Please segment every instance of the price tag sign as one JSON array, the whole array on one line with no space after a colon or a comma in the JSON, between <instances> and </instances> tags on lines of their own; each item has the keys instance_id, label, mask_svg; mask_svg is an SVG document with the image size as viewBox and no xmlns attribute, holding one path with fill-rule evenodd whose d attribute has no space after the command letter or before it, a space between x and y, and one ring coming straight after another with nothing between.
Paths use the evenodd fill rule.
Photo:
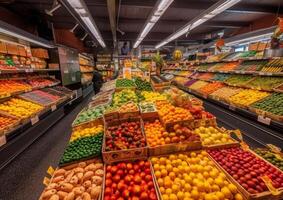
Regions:
<instances>
[{"instance_id":1,"label":"price tag sign","mask_svg":"<svg viewBox=\"0 0 283 200\"><path fill-rule=\"evenodd\" d=\"M74 77L71 77L72 82L73 81L76 81L76 77L72 76Z\"/></svg>"},{"instance_id":2,"label":"price tag sign","mask_svg":"<svg viewBox=\"0 0 283 200\"><path fill-rule=\"evenodd\" d=\"M259 75L265 75L265 73L263 72L259 72Z\"/></svg>"},{"instance_id":3,"label":"price tag sign","mask_svg":"<svg viewBox=\"0 0 283 200\"><path fill-rule=\"evenodd\" d=\"M235 111L236 109L237 108L233 105L229 105L229 109Z\"/></svg>"},{"instance_id":4,"label":"price tag sign","mask_svg":"<svg viewBox=\"0 0 283 200\"><path fill-rule=\"evenodd\" d=\"M266 118L263 116L259 115L257 121L267 125L270 125L271 121L271 119L270 118Z\"/></svg>"},{"instance_id":5,"label":"price tag sign","mask_svg":"<svg viewBox=\"0 0 283 200\"><path fill-rule=\"evenodd\" d=\"M64 72L63 70L64 74L68 74L69 73L68 69L64 69Z\"/></svg>"},{"instance_id":6,"label":"price tag sign","mask_svg":"<svg viewBox=\"0 0 283 200\"><path fill-rule=\"evenodd\" d=\"M52 112L56 110L57 108L57 106L56 105L52 105L51 108L51 110Z\"/></svg>"},{"instance_id":7,"label":"price tag sign","mask_svg":"<svg viewBox=\"0 0 283 200\"><path fill-rule=\"evenodd\" d=\"M39 120L39 118L37 114L35 117L31 118L31 123L32 125L36 124Z\"/></svg>"},{"instance_id":8,"label":"price tag sign","mask_svg":"<svg viewBox=\"0 0 283 200\"><path fill-rule=\"evenodd\" d=\"M55 170L54 169L52 166L48 166L50 167L48 168L47 173L51 176L52 176Z\"/></svg>"},{"instance_id":9,"label":"price tag sign","mask_svg":"<svg viewBox=\"0 0 283 200\"><path fill-rule=\"evenodd\" d=\"M50 181L50 179L46 177L44 177L43 182L44 185L47 186L49 185Z\"/></svg>"},{"instance_id":10,"label":"price tag sign","mask_svg":"<svg viewBox=\"0 0 283 200\"><path fill-rule=\"evenodd\" d=\"M6 144L7 140L6 142L6 137L7 136L4 135L0 136L0 146L4 146L2 145Z\"/></svg>"}]
</instances>

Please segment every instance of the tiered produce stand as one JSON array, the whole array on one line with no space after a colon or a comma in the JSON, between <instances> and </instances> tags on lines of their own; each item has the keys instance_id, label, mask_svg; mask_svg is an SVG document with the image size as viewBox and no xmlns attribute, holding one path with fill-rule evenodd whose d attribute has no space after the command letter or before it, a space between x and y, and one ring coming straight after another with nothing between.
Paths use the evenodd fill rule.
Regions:
<instances>
[{"instance_id":1,"label":"tiered produce stand","mask_svg":"<svg viewBox=\"0 0 283 200\"><path fill-rule=\"evenodd\" d=\"M205 110L201 100L169 84L159 92L153 91L144 80L119 79L104 85L101 92L96 95L85 109L78 115L73 124L73 132L57 169L51 173L50 181L45 182L46 187L40 197L41 200L54 199L70 199L139 200L166 200L229 199L233 200L252 199L281 199L283 195L282 191L283 185L282 154L274 148L251 150L242 140L241 131L229 130L218 126L215 116ZM103 101L106 97L110 97L111 101ZM194 88L208 84L204 82ZM233 138L236 132L237 138Z\"/></svg>"}]
</instances>

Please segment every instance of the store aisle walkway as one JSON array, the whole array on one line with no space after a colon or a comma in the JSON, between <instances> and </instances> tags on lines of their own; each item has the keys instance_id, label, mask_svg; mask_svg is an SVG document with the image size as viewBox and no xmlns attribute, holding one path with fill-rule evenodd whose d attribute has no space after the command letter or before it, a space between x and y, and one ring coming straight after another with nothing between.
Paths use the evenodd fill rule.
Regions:
<instances>
[{"instance_id":1,"label":"store aisle walkway","mask_svg":"<svg viewBox=\"0 0 283 200\"><path fill-rule=\"evenodd\" d=\"M65 116L58 122L22 153L19 156L0 172L0 200L37 200L44 187L43 183L43 177L47 175L46 171L49 166L57 166L60 158L64 150L71 133L71 124L75 118L78 113L85 107L89 100L92 95L91 95L79 104L69 113Z\"/></svg>"}]
</instances>

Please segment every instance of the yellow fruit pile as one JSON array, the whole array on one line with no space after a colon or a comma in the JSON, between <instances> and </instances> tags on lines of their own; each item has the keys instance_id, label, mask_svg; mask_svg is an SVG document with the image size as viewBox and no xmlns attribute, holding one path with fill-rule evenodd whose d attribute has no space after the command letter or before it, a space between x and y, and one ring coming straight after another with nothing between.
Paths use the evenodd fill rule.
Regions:
<instances>
[{"instance_id":1,"label":"yellow fruit pile","mask_svg":"<svg viewBox=\"0 0 283 200\"><path fill-rule=\"evenodd\" d=\"M224 87L222 88L221 88L217 90L210 95L212 95L225 100L227 101L229 98L230 97L238 93L243 90L243 89L235 87Z\"/></svg>"},{"instance_id":2,"label":"yellow fruit pile","mask_svg":"<svg viewBox=\"0 0 283 200\"><path fill-rule=\"evenodd\" d=\"M97 125L99 126L95 126L90 128L86 128L78 130L75 130L72 134L70 140L71 142L82 137L94 136L98 134L99 133L103 132L103 125Z\"/></svg>"},{"instance_id":3,"label":"yellow fruit pile","mask_svg":"<svg viewBox=\"0 0 283 200\"><path fill-rule=\"evenodd\" d=\"M163 100L167 100L167 96L163 94L161 94L157 92L146 91L142 91L141 94L145 99L147 101L156 101L161 100L161 101Z\"/></svg>"},{"instance_id":4,"label":"yellow fruit pile","mask_svg":"<svg viewBox=\"0 0 283 200\"><path fill-rule=\"evenodd\" d=\"M235 95L231 96L229 99L230 102L237 105L238 104L243 106L247 106L255 102L268 96L271 93L265 92L249 89L245 89L247 90L244 90Z\"/></svg>"},{"instance_id":5,"label":"yellow fruit pile","mask_svg":"<svg viewBox=\"0 0 283 200\"><path fill-rule=\"evenodd\" d=\"M163 145L166 144L165 141L165 135L169 135L168 134L164 128L161 124L159 120L154 121L156 122L145 122L144 126L145 132L147 139L148 144L150 147L154 147L159 145ZM170 143L170 139L169 137L169 141Z\"/></svg>"},{"instance_id":6,"label":"yellow fruit pile","mask_svg":"<svg viewBox=\"0 0 283 200\"><path fill-rule=\"evenodd\" d=\"M208 82L200 80L196 82L189 86L190 89L194 90L198 90L203 87L207 85L208 83Z\"/></svg>"},{"instance_id":7,"label":"yellow fruit pile","mask_svg":"<svg viewBox=\"0 0 283 200\"><path fill-rule=\"evenodd\" d=\"M8 113L17 117L21 119L23 119L27 118L43 109L43 107L37 104L31 102L16 98L13 98L0 104L0 110Z\"/></svg>"},{"instance_id":8,"label":"yellow fruit pile","mask_svg":"<svg viewBox=\"0 0 283 200\"><path fill-rule=\"evenodd\" d=\"M233 141L228 134L224 133L219 131L213 127L202 127L195 129L194 132L199 135L200 135L202 142L203 145L207 145L220 144L230 143L233 142Z\"/></svg>"},{"instance_id":9,"label":"yellow fruit pile","mask_svg":"<svg viewBox=\"0 0 283 200\"><path fill-rule=\"evenodd\" d=\"M207 156L207 152L203 151L200 153L193 152L187 155L185 154L172 154L168 156L156 157L151 158L155 174L162 197L163 200L198 200L202 199L207 200L215 200L213 199L221 200L230 199L241 200L244 198L238 192L236 186L228 182L224 173L219 171L211 160Z\"/></svg>"}]
</instances>

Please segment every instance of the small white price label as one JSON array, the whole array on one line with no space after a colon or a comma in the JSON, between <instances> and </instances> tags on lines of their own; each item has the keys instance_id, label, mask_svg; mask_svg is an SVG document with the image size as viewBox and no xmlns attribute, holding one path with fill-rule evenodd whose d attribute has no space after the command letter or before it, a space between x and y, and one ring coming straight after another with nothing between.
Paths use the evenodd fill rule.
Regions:
<instances>
[{"instance_id":1,"label":"small white price label","mask_svg":"<svg viewBox=\"0 0 283 200\"><path fill-rule=\"evenodd\" d=\"M68 74L69 73L68 69L66 69L62 72L64 72L64 74Z\"/></svg>"},{"instance_id":2,"label":"small white price label","mask_svg":"<svg viewBox=\"0 0 283 200\"><path fill-rule=\"evenodd\" d=\"M203 95L203 98L206 99L207 99L208 96L207 95Z\"/></svg>"},{"instance_id":3,"label":"small white price label","mask_svg":"<svg viewBox=\"0 0 283 200\"><path fill-rule=\"evenodd\" d=\"M265 73L263 72L259 72L259 75L265 75Z\"/></svg>"},{"instance_id":4,"label":"small white price label","mask_svg":"<svg viewBox=\"0 0 283 200\"><path fill-rule=\"evenodd\" d=\"M273 74L274 73L269 73L271 72L267 73L268 76L272 76Z\"/></svg>"},{"instance_id":5,"label":"small white price label","mask_svg":"<svg viewBox=\"0 0 283 200\"><path fill-rule=\"evenodd\" d=\"M264 124L269 125L270 125L271 121L271 119L263 116L259 115L257 121L258 121Z\"/></svg>"},{"instance_id":6,"label":"small white price label","mask_svg":"<svg viewBox=\"0 0 283 200\"><path fill-rule=\"evenodd\" d=\"M52 112L56 110L57 108L57 106L56 105L52 105L51 108L51 110Z\"/></svg>"},{"instance_id":7,"label":"small white price label","mask_svg":"<svg viewBox=\"0 0 283 200\"><path fill-rule=\"evenodd\" d=\"M71 79L72 81L76 81L76 77L72 77Z\"/></svg>"},{"instance_id":8,"label":"small white price label","mask_svg":"<svg viewBox=\"0 0 283 200\"><path fill-rule=\"evenodd\" d=\"M7 136L4 135L0 136L0 146L4 145L5 143L6 145L7 140L6 142L6 137Z\"/></svg>"},{"instance_id":9,"label":"small white price label","mask_svg":"<svg viewBox=\"0 0 283 200\"><path fill-rule=\"evenodd\" d=\"M229 109L235 111L236 109L237 108L233 105L229 105Z\"/></svg>"},{"instance_id":10,"label":"small white price label","mask_svg":"<svg viewBox=\"0 0 283 200\"><path fill-rule=\"evenodd\" d=\"M36 124L39 120L39 118L37 114L35 117L31 118L31 123L32 125Z\"/></svg>"}]
</instances>

